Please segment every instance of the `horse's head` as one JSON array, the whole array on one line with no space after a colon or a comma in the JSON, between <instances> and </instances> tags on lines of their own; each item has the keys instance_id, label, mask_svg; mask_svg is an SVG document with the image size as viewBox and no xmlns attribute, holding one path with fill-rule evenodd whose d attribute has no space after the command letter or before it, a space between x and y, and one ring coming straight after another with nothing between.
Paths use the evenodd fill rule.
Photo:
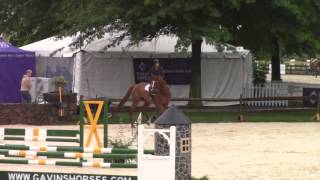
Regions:
<instances>
[{"instance_id":1,"label":"horse's head","mask_svg":"<svg viewBox=\"0 0 320 180\"><path fill-rule=\"evenodd\" d=\"M153 76L152 78L151 89L151 93L152 95L156 95L160 93L160 94L165 95L169 93L171 93L167 91L169 90L167 84L163 79L161 76Z\"/></svg>"},{"instance_id":2,"label":"horse's head","mask_svg":"<svg viewBox=\"0 0 320 180\"><path fill-rule=\"evenodd\" d=\"M165 82L161 76L157 75L153 75L152 78L152 80L161 85L161 84L165 83Z\"/></svg>"}]
</instances>

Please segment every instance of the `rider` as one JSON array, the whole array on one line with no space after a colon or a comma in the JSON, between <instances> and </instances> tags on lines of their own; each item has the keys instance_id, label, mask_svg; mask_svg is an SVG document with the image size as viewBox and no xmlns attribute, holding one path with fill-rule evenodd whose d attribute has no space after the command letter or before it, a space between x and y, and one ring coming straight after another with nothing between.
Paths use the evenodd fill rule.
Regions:
<instances>
[{"instance_id":1,"label":"rider","mask_svg":"<svg viewBox=\"0 0 320 180\"><path fill-rule=\"evenodd\" d=\"M154 59L153 62L153 67L150 69L149 74L149 81L151 85L150 84L150 89L149 89L152 96L156 95L155 94L154 89L154 77L157 76L162 76L160 77L164 78L164 71L160 64L160 63L158 59Z\"/></svg>"}]
</instances>

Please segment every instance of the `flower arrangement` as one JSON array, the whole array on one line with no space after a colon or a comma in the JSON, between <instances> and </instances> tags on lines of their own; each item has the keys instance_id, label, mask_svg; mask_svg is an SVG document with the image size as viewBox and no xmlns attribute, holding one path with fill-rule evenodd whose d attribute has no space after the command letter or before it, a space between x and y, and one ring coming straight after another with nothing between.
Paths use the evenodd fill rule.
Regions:
<instances>
[{"instance_id":1,"label":"flower arrangement","mask_svg":"<svg viewBox=\"0 0 320 180\"><path fill-rule=\"evenodd\" d=\"M64 88L64 86L68 83L64 77L65 76L58 76L54 78L54 84L57 89L59 88L57 87L61 87Z\"/></svg>"}]
</instances>

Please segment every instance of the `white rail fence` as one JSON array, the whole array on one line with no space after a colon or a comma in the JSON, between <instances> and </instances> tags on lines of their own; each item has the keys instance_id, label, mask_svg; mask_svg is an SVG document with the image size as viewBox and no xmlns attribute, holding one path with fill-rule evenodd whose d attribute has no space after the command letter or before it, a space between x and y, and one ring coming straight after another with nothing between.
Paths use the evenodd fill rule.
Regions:
<instances>
[{"instance_id":1,"label":"white rail fence","mask_svg":"<svg viewBox=\"0 0 320 180\"><path fill-rule=\"evenodd\" d=\"M140 125L138 131L138 180L175 180L175 170L176 138L176 127L171 125L170 129L144 129L143 125ZM144 146L147 139L155 135L157 133L165 138L169 145L169 156L160 156L148 154L144 154Z\"/></svg>"},{"instance_id":2,"label":"white rail fence","mask_svg":"<svg viewBox=\"0 0 320 180\"><path fill-rule=\"evenodd\" d=\"M243 92L243 97L246 98L253 98L274 97L281 97L288 96L288 84L286 83L266 83L263 85L258 85L254 86L252 83L245 85ZM266 101L250 101L246 103L247 106L266 107L287 107L288 105L288 100L270 100Z\"/></svg>"}]
</instances>

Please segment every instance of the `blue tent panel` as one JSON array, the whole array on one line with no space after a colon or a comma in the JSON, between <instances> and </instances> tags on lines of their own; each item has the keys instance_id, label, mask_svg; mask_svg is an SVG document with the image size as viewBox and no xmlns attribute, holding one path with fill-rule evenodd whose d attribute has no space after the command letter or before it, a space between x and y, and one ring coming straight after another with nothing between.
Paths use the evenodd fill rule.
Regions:
<instances>
[{"instance_id":1,"label":"blue tent panel","mask_svg":"<svg viewBox=\"0 0 320 180\"><path fill-rule=\"evenodd\" d=\"M0 36L0 103L16 103L21 102L20 93L20 87L21 79L27 69L31 69L35 73L35 52L26 51L17 48L13 46L9 43L3 41Z\"/></svg>"}]
</instances>

